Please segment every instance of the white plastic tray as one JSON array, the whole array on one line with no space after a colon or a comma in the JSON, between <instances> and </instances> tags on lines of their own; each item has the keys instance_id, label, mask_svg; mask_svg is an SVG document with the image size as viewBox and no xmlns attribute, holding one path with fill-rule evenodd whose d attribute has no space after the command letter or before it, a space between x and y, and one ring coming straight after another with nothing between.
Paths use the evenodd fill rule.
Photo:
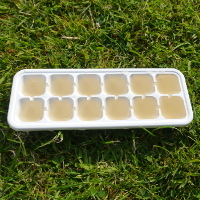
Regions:
<instances>
[{"instance_id":1,"label":"white plastic tray","mask_svg":"<svg viewBox=\"0 0 200 200\"><path fill-rule=\"evenodd\" d=\"M135 69L129 68L131 69L26 69L18 72L14 77L11 94L8 115L8 122L11 128L18 131L45 130L56 130L60 129L64 130L71 129L77 129L81 130L88 129L109 129L149 127L174 126L184 126L190 123L193 118L193 114L190 101L184 76L181 72L175 69L167 68L150 68L146 69L142 68ZM90 102L86 100L97 100L100 107L100 118L89 120L80 116L79 103L82 101ZM100 84L98 93L90 96L81 94L79 87L82 82L79 84L80 77L86 77L89 75L96 78L96 81ZM59 96L52 91L51 86L53 78L58 77L58 79L61 75L68 78L71 82L71 91L68 91L69 95ZM58 111L63 112L68 116L64 121L57 121L50 116L50 111L51 103L55 101L64 101L70 102L71 108L65 113L65 109ZM173 75L178 82L179 88L172 88L172 92L164 92L171 88L163 88L157 84L159 84L158 75ZM119 88L125 84L125 92L114 95L106 87L106 81L108 77L112 77L117 75L121 78L117 83ZM32 96L27 93L24 88L27 84L26 80L32 77L37 77L44 83L35 83L37 86L31 85L33 89L39 86L36 84L42 84L38 92L45 91L37 96ZM116 114L118 108L116 103L121 97L125 102L120 105L123 111L127 110L128 116L122 116L114 117L110 116L106 106L110 106L111 111L109 112ZM28 111L29 112L39 112L40 119L35 121L25 120L21 117L21 112L25 112L25 118ZM148 75L145 77L152 79L152 85L149 87L154 89L150 93L150 90L145 93L145 86L148 91L149 83L142 84L139 76L135 75ZM23 107L25 102L37 102L40 101L40 105L36 106L34 110L22 110L30 108ZM165 101L178 99L179 104L181 104L182 108L177 108L176 103L167 103L163 105L161 101L162 97ZM150 98L153 102L152 106L148 107L143 100ZM139 77L138 80L133 81L133 77ZM167 116L165 112L169 111L170 116ZM86 115L91 113L88 109L88 113L84 111ZM138 101L138 105L136 105L136 98ZM134 83L136 88L132 88ZM118 84L121 80L122 84ZM140 95L140 91L144 90ZM90 106L89 102L86 106ZM154 108L154 103L157 106ZM111 99L109 103L107 102ZM181 114L176 114L180 112Z\"/></svg>"}]
</instances>

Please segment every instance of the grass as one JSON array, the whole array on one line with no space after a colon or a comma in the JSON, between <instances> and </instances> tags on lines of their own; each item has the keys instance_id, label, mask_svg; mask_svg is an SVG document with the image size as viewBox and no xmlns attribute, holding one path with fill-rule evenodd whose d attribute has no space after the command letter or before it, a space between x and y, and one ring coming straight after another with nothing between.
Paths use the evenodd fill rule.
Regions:
<instances>
[{"instance_id":1,"label":"grass","mask_svg":"<svg viewBox=\"0 0 200 200\"><path fill-rule=\"evenodd\" d=\"M147 1L137 0L110 0L106 1L100 0L77 1L57 0L53 1L41 0L1 0L0 5L0 198L4 200L21 199L57 200L68 199L98 200L147 199L186 199L200 199L200 78L200 13L200 4L198 0L151 0ZM190 125L180 128L169 127L154 129L106 130L83 131L23 132L16 132L9 128L6 120L13 76L17 71L26 68L119 68L151 68L170 67L178 69L185 75L194 112L194 120Z\"/></svg>"}]
</instances>

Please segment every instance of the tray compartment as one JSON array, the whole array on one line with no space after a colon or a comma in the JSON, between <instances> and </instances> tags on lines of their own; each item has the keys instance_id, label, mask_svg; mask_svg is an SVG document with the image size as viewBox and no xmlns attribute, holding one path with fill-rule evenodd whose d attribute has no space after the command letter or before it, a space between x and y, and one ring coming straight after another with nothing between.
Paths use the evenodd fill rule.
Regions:
<instances>
[{"instance_id":1,"label":"tray compartment","mask_svg":"<svg viewBox=\"0 0 200 200\"><path fill-rule=\"evenodd\" d=\"M60 100L57 98L51 98L49 99L48 108L48 116L51 121L67 121L72 119L74 115L74 113L73 100L69 98L63 98Z\"/></svg>"},{"instance_id":2,"label":"tray compartment","mask_svg":"<svg viewBox=\"0 0 200 200\"><path fill-rule=\"evenodd\" d=\"M24 99L20 99L19 104L19 110L18 117L21 122L37 122L43 119L44 113L44 103L43 99L35 99L31 100L27 98L22 98Z\"/></svg>"},{"instance_id":3,"label":"tray compartment","mask_svg":"<svg viewBox=\"0 0 200 200\"><path fill-rule=\"evenodd\" d=\"M94 97L89 99L85 98L79 98L78 101L77 110L77 114L80 120L85 121L93 121L101 119L103 116L102 106L102 102L100 98L99 98Z\"/></svg>"},{"instance_id":4,"label":"tray compartment","mask_svg":"<svg viewBox=\"0 0 200 200\"><path fill-rule=\"evenodd\" d=\"M152 97L153 96L149 96L144 98L140 97L135 97L133 100L133 108L135 117L139 119L155 119L159 117L158 105L157 102L156 98Z\"/></svg>"},{"instance_id":5,"label":"tray compartment","mask_svg":"<svg viewBox=\"0 0 200 200\"><path fill-rule=\"evenodd\" d=\"M116 99L113 97L108 97L106 100L106 104L105 108L106 112L106 116L111 120L126 120L130 118L131 116L130 107L130 103L128 98L124 97L120 97L117 99Z\"/></svg>"},{"instance_id":6,"label":"tray compartment","mask_svg":"<svg viewBox=\"0 0 200 200\"><path fill-rule=\"evenodd\" d=\"M95 95L97 95L101 93L101 80L99 76L95 74L80 74L82 75L78 75L78 91L80 95L90 96Z\"/></svg>"},{"instance_id":7,"label":"tray compartment","mask_svg":"<svg viewBox=\"0 0 200 200\"><path fill-rule=\"evenodd\" d=\"M118 96L119 95L123 95L127 93L128 91L128 86L127 77L123 74L107 74L106 76L105 74L104 81L104 89L107 94L112 95Z\"/></svg>"},{"instance_id":8,"label":"tray compartment","mask_svg":"<svg viewBox=\"0 0 200 200\"><path fill-rule=\"evenodd\" d=\"M179 81L178 77L174 74L158 74L156 77L156 85L159 93L164 94L169 94L169 95L173 94L177 94L181 92L180 84Z\"/></svg>"},{"instance_id":9,"label":"tray compartment","mask_svg":"<svg viewBox=\"0 0 200 200\"><path fill-rule=\"evenodd\" d=\"M130 78L130 84L132 92L137 95L148 95L154 93L155 89L154 85L153 78L151 75L147 74L132 74Z\"/></svg>"},{"instance_id":10,"label":"tray compartment","mask_svg":"<svg viewBox=\"0 0 200 200\"><path fill-rule=\"evenodd\" d=\"M33 97L36 96L40 96L44 94L46 89L46 77L43 75L24 75L22 78L22 94L25 96Z\"/></svg>"},{"instance_id":11,"label":"tray compartment","mask_svg":"<svg viewBox=\"0 0 200 200\"><path fill-rule=\"evenodd\" d=\"M167 96L163 96L161 97L160 98L160 107L162 116L166 119L181 119L186 117L186 111L183 99L179 96L173 96L169 97Z\"/></svg>"},{"instance_id":12,"label":"tray compartment","mask_svg":"<svg viewBox=\"0 0 200 200\"><path fill-rule=\"evenodd\" d=\"M63 74L58 74L54 75L51 75L50 82L50 91L53 96L58 96L62 97L63 96L67 96L73 93L74 91L74 81L73 76L65 74L61 75Z\"/></svg>"}]
</instances>

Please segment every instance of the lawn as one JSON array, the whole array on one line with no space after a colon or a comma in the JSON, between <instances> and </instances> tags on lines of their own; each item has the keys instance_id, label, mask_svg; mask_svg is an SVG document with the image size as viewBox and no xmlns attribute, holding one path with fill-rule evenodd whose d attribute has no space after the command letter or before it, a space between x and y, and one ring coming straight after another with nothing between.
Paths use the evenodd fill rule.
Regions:
<instances>
[{"instance_id":1,"label":"lawn","mask_svg":"<svg viewBox=\"0 0 200 200\"><path fill-rule=\"evenodd\" d=\"M31 199L46 200L78 200L109 200L156 199L191 200L200 199L200 59L200 0L90 0L86 1L76 0L1 0L0 5L0 199L5 200ZM8 127L7 115L13 76L21 69L58 68L142 68L175 68L181 71L185 76L194 113L194 119L190 125L181 128L171 127L160 127L156 129L102 130L66 131L17 132Z\"/></svg>"}]
</instances>

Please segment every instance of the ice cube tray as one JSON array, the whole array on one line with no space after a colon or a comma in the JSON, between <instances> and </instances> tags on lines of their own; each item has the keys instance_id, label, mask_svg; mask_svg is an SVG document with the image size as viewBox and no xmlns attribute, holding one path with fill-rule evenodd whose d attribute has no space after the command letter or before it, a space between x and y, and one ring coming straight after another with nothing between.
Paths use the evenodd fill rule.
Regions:
<instances>
[{"instance_id":1,"label":"ice cube tray","mask_svg":"<svg viewBox=\"0 0 200 200\"><path fill-rule=\"evenodd\" d=\"M193 118L193 114L189 97L184 76L181 72L175 69L167 68L150 68L146 69L142 68L135 69L131 68L129 69L27 69L20 71L14 76L8 114L8 122L11 128L18 131L44 130L73 129L77 129L82 130L86 129L127 128L151 127L170 126L184 126L190 123Z\"/></svg>"}]
</instances>

